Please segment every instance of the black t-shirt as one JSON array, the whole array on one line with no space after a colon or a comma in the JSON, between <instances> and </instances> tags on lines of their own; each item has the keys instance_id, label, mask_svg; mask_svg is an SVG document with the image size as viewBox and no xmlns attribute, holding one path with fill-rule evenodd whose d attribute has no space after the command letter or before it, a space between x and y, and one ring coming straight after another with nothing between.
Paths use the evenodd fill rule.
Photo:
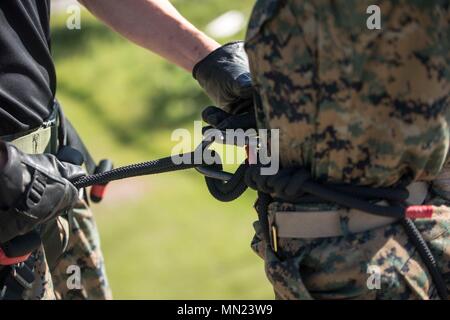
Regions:
<instances>
[{"instance_id":1,"label":"black t-shirt","mask_svg":"<svg viewBox=\"0 0 450 320\"><path fill-rule=\"evenodd\" d=\"M40 126L50 114L55 94L56 84L55 70L50 51L50 32L49 28L50 6L50 0L0 0L0 136L19 133Z\"/></svg>"}]
</instances>

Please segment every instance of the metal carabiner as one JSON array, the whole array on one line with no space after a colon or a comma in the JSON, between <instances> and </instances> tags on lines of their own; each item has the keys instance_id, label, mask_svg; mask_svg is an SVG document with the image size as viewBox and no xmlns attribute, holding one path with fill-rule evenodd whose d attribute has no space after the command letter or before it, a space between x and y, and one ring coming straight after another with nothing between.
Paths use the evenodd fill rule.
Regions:
<instances>
[{"instance_id":1,"label":"metal carabiner","mask_svg":"<svg viewBox=\"0 0 450 320\"><path fill-rule=\"evenodd\" d=\"M206 177L226 182L230 180L233 176L233 174L219 169L213 165L202 165L195 167L195 170ZM212 129L211 131L207 131L205 137L196 149L195 152L200 152L203 156L203 152L211 146L214 142L223 143L225 135L225 132L221 131L217 129ZM218 131L221 135L216 135ZM216 141L218 137L220 141Z\"/></svg>"},{"instance_id":2,"label":"metal carabiner","mask_svg":"<svg viewBox=\"0 0 450 320\"><path fill-rule=\"evenodd\" d=\"M207 149L215 142L225 145L225 144L238 146L248 146L250 138L246 137L245 141L242 145L242 143L238 143L237 139L233 139L233 141L229 141L226 137L227 131L216 129L209 127L204 127L209 130L204 130L205 136L201 143L197 148L196 151L201 148L202 154ZM202 165L195 168L198 172L206 177L226 182L230 181L233 178L234 174L223 170L218 168L217 166L221 166L221 163L215 165Z\"/></svg>"}]
</instances>

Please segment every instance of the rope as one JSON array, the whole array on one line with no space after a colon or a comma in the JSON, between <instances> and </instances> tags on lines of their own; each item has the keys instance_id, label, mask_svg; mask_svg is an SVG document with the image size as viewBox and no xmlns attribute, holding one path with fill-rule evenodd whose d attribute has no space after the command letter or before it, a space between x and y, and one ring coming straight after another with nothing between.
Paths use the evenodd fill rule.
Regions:
<instances>
[{"instance_id":1,"label":"rope","mask_svg":"<svg viewBox=\"0 0 450 320\"><path fill-rule=\"evenodd\" d=\"M418 252L422 260L425 264L436 287L439 297L443 300L448 300L448 292L446 283L438 267L435 259L429 247L418 229L414 223L411 219L404 218L401 219L401 223L408 237L414 245Z\"/></svg>"},{"instance_id":2,"label":"rope","mask_svg":"<svg viewBox=\"0 0 450 320\"><path fill-rule=\"evenodd\" d=\"M188 154L191 160L189 164L174 164L171 157L164 158L116 168L110 171L92 175L83 176L73 181L74 186L78 188L83 188L94 185L104 184L111 181L120 180L127 178L139 176L156 174L191 169L203 164L194 164L194 152Z\"/></svg>"},{"instance_id":3,"label":"rope","mask_svg":"<svg viewBox=\"0 0 450 320\"><path fill-rule=\"evenodd\" d=\"M234 175L222 171L221 163L213 165L195 164L192 160L189 164L174 164L171 157L160 159L127 166L114 169L108 172L82 177L72 182L76 187L80 188L136 176L156 174L195 168L205 175L205 180L209 191L217 200L225 202L232 201L240 197L245 191L249 187L258 191L257 212L267 241L270 241L267 211L270 202L277 199L294 203L305 201L322 201L335 203L347 208L351 208L377 215L399 218L409 238L414 245L425 264L435 285L441 299L447 299L448 295L445 281L438 269L437 264L430 249L412 220L406 218L406 209L403 204L410 194L404 187L378 188L340 184L322 184L313 180L308 170L304 168L291 168L281 169L276 175L264 176L260 174L261 166L244 163L240 166ZM223 130L231 128L248 128L255 125L254 117L247 115L230 115L219 109L211 107L202 112L204 120L216 128ZM204 140L198 148L204 150L214 141ZM375 200L386 200L389 205L383 206L374 204ZM191 152L188 157L193 160L195 152Z\"/></svg>"},{"instance_id":4,"label":"rope","mask_svg":"<svg viewBox=\"0 0 450 320\"><path fill-rule=\"evenodd\" d=\"M404 208L399 205L384 206L373 204L367 200L383 199L389 201L405 201L409 195L407 190L403 188L373 188L354 186L338 185L334 187L331 185L323 185L312 180L309 172L301 168L297 168L281 169L278 174L271 176L266 176L260 175L260 166L254 165L249 167L245 175L245 181L248 186L253 189L258 190L289 202L296 202L296 200L307 194L313 195L317 200L335 203L350 208L356 209L376 215L400 218L404 216ZM361 195L365 197L362 200Z\"/></svg>"}]
</instances>

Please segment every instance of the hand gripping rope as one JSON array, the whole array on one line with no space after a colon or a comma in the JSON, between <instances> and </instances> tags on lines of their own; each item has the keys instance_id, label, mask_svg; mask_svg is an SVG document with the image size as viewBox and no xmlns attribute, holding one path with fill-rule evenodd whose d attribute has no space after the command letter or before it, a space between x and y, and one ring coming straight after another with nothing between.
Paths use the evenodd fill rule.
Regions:
<instances>
[{"instance_id":1,"label":"hand gripping rope","mask_svg":"<svg viewBox=\"0 0 450 320\"><path fill-rule=\"evenodd\" d=\"M151 161L139 163L117 168L96 174L84 176L77 179L71 182L78 188L83 188L95 185L101 185L113 181L139 176L164 173L195 168L200 173L205 176L207 186L211 194L217 199L224 202L232 201L240 197L247 188L244 178L248 165L247 163L242 163L234 174L223 171L220 156L211 151L216 160L214 164L209 165L204 163L195 163L195 158L196 154L203 155L205 150L209 148L213 142L225 144L230 142L226 138L227 134L226 129L233 129L240 128L247 129L256 126L254 116L250 114L244 115L237 115L227 116L227 118L217 117L221 124L214 128L210 127L205 127L203 131L206 135L195 151L185 154L179 155L184 159L190 159L189 163L174 164L172 157L167 157ZM215 129L215 134L207 134L209 129ZM204 111L209 111L211 107Z\"/></svg>"},{"instance_id":2,"label":"hand gripping rope","mask_svg":"<svg viewBox=\"0 0 450 320\"><path fill-rule=\"evenodd\" d=\"M230 201L239 197L246 189L243 179L243 175L239 176L239 181L236 180L238 176L222 171L221 161L219 156L212 151L217 164L213 165L208 165L201 162L195 163L196 154L204 155L203 153L215 140L212 135L205 138L195 151L181 155L182 159L191 159L186 163L175 164L172 157L167 157L155 160L134 164L105 171L101 170L97 173L80 177L72 181L73 185L79 189L92 186L101 188L109 182L133 177L163 173L183 170L195 168L201 173L207 176L208 185L215 188L215 197L224 201L227 199ZM5 243L0 244L0 265L11 266L27 261L30 257L31 253L41 245L41 240L37 231L33 231L29 233L15 238ZM80 165L82 164L82 156L77 150L67 147L61 150L58 154L58 158L62 161L69 162ZM104 165L108 168L112 165ZM230 199L230 193L234 196ZM226 140L222 138L219 142Z\"/></svg>"}]
</instances>

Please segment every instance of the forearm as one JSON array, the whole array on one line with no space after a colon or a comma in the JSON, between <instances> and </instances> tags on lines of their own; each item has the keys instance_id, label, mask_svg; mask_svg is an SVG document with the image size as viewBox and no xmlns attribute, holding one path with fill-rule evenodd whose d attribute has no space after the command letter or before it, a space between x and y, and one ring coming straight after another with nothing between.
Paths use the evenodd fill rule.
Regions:
<instances>
[{"instance_id":1,"label":"forearm","mask_svg":"<svg viewBox=\"0 0 450 320\"><path fill-rule=\"evenodd\" d=\"M220 46L217 42L207 36L196 28L178 13L168 0L135 0L131 1L117 0L79 0L88 10L115 30L130 40L143 47L158 54L166 59L191 72L194 65L212 51Z\"/></svg>"}]
</instances>

